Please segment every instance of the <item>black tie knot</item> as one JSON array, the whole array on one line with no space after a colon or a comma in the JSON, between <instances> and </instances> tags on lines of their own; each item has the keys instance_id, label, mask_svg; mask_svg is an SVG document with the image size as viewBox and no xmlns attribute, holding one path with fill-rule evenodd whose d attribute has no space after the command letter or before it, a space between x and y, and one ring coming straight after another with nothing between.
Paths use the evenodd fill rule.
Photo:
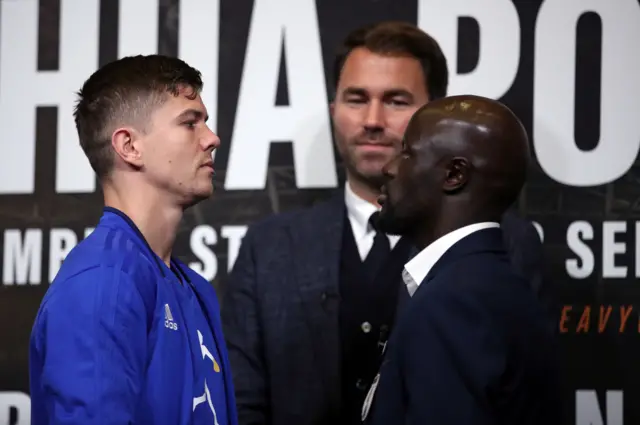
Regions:
<instances>
[{"instance_id":1,"label":"black tie knot","mask_svg":"<svg viewBox=\"0 0 640 425\"><path fill-rule=\"evenodd\" d=\"M373 282L378 274L381 266L386 262L391 250L389 240L386 234L380 230L379 223L379 212L374 212L369 219L369 223L375 231L374 242L365 260L364 264L366 273L370 282Z\"/></svg>"},{"instance_id":2,"label":"black tie knot","mask_svg":"<svg viewBox=\"0 0 640 425\"><path fill-rule=\"evenodd\" d=\"M380 213L381 212L377 211L373 213L372 213L369 219L369 223L376 233L381 233L379 223L380 217Z\"/></svg>"}]
</instances>

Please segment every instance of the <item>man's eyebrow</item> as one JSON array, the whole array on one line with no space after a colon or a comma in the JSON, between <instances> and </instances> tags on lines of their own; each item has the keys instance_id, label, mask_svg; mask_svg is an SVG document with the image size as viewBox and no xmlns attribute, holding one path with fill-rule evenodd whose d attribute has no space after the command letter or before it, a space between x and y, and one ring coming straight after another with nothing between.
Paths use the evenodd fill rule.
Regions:
<instances>
[{"instance_id":1,"label":"man's eyebrow","mask_svg":"<svg viewBox=\"0 0 640 425\"><path fill-rule=\"evenodd\" d=\"M408 98L413 100L413 94L409 90L402 88L392 88L384 91L383 96L386 97L393 97L400 96ZM342 95L353 95L366 96L368 92L367 90L361 87L353 86L349 86L342 91Z\"/></svg>"},{"instance_id":2,"label":"man's eyebrow","mask_svg":"<svg viewBox=\"0 0 640 425\"><path fill-rule=\"evenodd\" d=\"M208 122L209 116L204 114L201 110L195 109L189 108L191 109L187 109L181 113L176 117L177 120L188 119L186 118L191 118L199 120L203 119L206 123L207 120Z\"/></svg>"},{"instance_id":3,"label":"man's eyebrow","mask_svg":"<svg viewBox=\"0 0 640 425\"><path fill-rule=\"evenodd\" d=\"M384 95L387 97L403 96L408 98L413 99L413 94L409 91L405 89L401 88L397 88L393 89L385 90Z\"/></svg>"},{"instance_id":4,"label":"man's eyebrow","mask_svg":"<svg viewBox=\"0 0 640 425\"><path fill-rule=\"evenodd\" d=\"M364 96L368 93L367 92L364 88L350 86L350 87L345 88L342 92L343 95L357 95Z\"/></svg>"}]
</instances>

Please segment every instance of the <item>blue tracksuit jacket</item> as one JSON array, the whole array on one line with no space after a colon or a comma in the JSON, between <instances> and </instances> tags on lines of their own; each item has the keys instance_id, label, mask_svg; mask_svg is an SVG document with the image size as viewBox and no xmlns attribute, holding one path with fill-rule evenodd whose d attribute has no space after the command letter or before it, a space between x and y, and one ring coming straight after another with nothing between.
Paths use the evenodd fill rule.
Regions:
<instances>
[{"instance_id":1,"label":"blue tracksuit jacket","mask_svg":"<svg viewBox=\"0 0 640 425\"><path fill-rule=\"evenodd\" d=\"M106 207L99 224L91 234L71 251L43 299L32 330L29 359L33 425L64 424L90 425L94 424L187 425L238 425L231 373L221 326L217 297L211 284L176 259L170 269L151 250L134 224L120 211Z\"/></svg>"}]
</instances>

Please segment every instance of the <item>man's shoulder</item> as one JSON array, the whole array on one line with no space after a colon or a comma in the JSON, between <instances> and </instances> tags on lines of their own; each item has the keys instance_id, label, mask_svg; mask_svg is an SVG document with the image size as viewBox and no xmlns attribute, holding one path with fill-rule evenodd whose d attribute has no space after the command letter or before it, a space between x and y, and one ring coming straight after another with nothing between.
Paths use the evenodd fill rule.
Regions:
<instances>
[{"instance_id":1,"label":"man's shoulder","mask_svg":"<svg viewBox=\"0 0 640 425\"><path fill-rule=\"evenodd\" d=\"M99 225L89 236L82 241L71 251L63 264L63 268L66 266L71 269L91 266L114 267L128 273L141 268L146 270L152 263L148 253L144 248L144 242L139 240L123 229L116 227Z\"/></svg>"},{"instance_id":2,"label":"man's shoulder","mask_svg":"<svg viewBox=\"0 0 640 425\"><path fill-rule=\"evenodd\" d=\"M452 292L461 296L486 296L490 298L506 292L527 290L527 283L519 274L515 273L508 257L491 251L484 251L462 256L444 266L425 286L435 292Z\"/></svg>"},{"instance_id":3,"label":"man's shoulder","mask_svg":"<svg viewBox=\"0 0 640 425\"><path fill-rule=\"evenodd\" d=\"M83 240L70 251L52 282L50 290L51 293L61 290L68 289L75 285L80 285L85 291L97 290L98 286L111 285L120 280L133 281L137 287L142 283L153 280L155 274L152 262L141 247L140 242L135 240L129 233L121 229L99 225L88 237Z\"/></svg>"},{"instance_id":4,"label":"man's shoulder","mask_svg":"<svg viewBox=\"0 0 640 425\"><path fill-rule=\"evenodd\" d=\"M533 295L524 279L513 272L507 261L492 253L484 253L466 256L440 270L438 274L428 281L422 283L414 295L412 302L412 313L420 316L432 314L440 314L447 316L452 312L465 310L486 318L492 317L498 324L500 316L509 315L515 320L524 321L525 314L535 302Z\"/></svg>"}]
</instances>

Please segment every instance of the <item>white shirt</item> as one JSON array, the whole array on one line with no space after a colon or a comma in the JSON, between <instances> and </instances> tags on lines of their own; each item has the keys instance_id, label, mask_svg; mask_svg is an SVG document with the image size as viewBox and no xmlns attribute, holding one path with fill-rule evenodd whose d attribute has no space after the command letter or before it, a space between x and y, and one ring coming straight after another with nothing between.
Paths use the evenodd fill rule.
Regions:
<instances>
[{"instance_id":1,"label":"white shirt","mask_svg":"<svg viewBox=\"0 0 640 425\"><path fill-rule=\"evenodd\" d=\"M431 269L447 250L460 240L474 232L485 229L500 227L499 223L493 222L482 222L463 227L449 233L441 237L426 247L405 265L402 276L410 295L413 295L422 281L424 280Z\"/></svg>"},{"instance_id":2,"label":"white shirt","mask_svg":"<svg viewBox=\"0 0 640 425\"><path fill-rule=\"evenodd\" d=\"M361 258L363 262L374 244L375 231L369 223L370 216L381 208L357 196L350 187L349 181L345 186L345 201L348 217L352 227L353 235ZM400 238L400 236L392 235L388 235L391 249L393 248Z\"/></svg>"}]
</instances>

